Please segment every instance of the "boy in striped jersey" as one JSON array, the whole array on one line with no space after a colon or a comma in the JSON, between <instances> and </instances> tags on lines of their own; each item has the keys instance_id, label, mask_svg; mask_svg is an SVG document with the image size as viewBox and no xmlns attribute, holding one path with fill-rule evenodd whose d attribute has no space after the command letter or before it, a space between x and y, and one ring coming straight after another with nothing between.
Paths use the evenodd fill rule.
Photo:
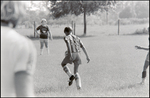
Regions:
<instances>
[{"instance_id":1,"label":"boy in striped jersey","mask_svg":"<svg viewBox=\"0 0 150 98\"><path fill-rule=\"evenodd\" d=\"M81 63L80 53L80 49L81 47L86 56L87 62L88 60L87 64L90 60L87 53L85 48L82 42L79 37L76 36L72 34L72 28L70 27L66 27L64 30L64 32L66 36L65 35L64 40L67 46L68 51L65 52L66 55L64 59L61 64L63 68L63 69L69 77L69 86L71 86L73 82L74 78L75 79L77 88L78 90L81 89L81 80L80 76L78 72L78 68ZM67 66L68 63L72 64L73 62L74 64L74 76L71 72Z\"/></svg>"}]
</instances>

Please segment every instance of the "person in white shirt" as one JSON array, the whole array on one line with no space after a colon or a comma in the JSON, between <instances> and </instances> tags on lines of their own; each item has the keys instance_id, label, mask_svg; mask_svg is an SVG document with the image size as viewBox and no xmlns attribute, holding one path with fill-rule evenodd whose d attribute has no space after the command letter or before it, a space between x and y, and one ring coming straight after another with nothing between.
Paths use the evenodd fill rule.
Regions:
<instances>
[{"instance_id":1,"label":"person in white shirt","mask_svg":"<svg viewBox=\"0 0 150 98\"><path fill-rule=\"evenodd\" d=\"M20 1L1 1L1 97L25 97L34 96L34 89L33 82L33 78L36 62L36 55L37 55L35 47L31 40L28 39L16 32L14 29L17 25L17 24L24 15L25 17L25 3L23 3Z\"/></svg>"}]
</instances>

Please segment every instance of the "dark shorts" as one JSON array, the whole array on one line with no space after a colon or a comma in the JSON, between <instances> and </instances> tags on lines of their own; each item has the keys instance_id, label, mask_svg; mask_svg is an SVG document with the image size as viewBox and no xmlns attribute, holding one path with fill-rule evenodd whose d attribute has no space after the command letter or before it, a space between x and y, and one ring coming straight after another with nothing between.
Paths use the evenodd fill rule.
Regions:
<instances>
[{"instance_id":1,"label":"dark shorts","mask_svg":"<svg viewBox=\"0 0 150 98\"><path fill-rule=\"evenodd\" d=\"M48 34L45 34L41 33L40 36L41 39L48 39Z\"/></svg>"},{"instance_id":2,"label":"dark shorts","mask_svg":"<svg viewBox=\"0 0 150 98\"><path fill-rule=\"evenodd\" d=\"M69 63L72 64L72 63L80 65L78 64L81 64L81 59L79 55L81 54L77 53L72 53L73 60L70 60L70 56L66 56L62 62L62 65Z\"/></svg>"}]
</instances>

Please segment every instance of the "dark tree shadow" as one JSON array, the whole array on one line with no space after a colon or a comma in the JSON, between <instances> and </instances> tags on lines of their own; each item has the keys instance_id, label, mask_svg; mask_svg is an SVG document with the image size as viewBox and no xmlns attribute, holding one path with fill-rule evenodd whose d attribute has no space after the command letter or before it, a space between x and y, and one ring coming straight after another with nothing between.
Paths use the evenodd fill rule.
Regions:
<instances>
[{"instance_id":1,"label":"dark tree shadow","mask_svg":"<svg viewBox=\"0 0 150 98\"><path fill-rule=\"evenodd\" d=\"M127 89L129 89L141 87L144 85L140 83L135 83L137 84L128 84L118 87L110 87L106 90L112 91L113 90L118 90L116 91Z\"/></svg>"}]
</instances>

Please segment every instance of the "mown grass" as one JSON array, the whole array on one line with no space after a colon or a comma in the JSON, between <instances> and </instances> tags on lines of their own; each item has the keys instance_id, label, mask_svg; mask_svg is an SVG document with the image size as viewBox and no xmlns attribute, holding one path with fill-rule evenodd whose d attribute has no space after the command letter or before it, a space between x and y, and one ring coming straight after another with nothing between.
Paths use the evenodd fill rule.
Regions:
<instances>
[{"instance_id":1,"label":"mown grass","mask_svg":"<svg viewBox=\"0 0 150 98\"><path fill-rule=\"evenodd\" d=\"M46 54L46 49L43 55L39 55L40 48L39 40L32 40L37 50L38 57L37 58L37 64L35 73L34 78L34 82L35 92L36 96L59 97L82 97L80 96L89 97L112 97L116 96L123 97L149 97L149 69L148 71L145 85L140 85L141 79L141 75L143 67L144 62L146 57L147 51L137 50L133 47L136 45L140 45L148 48L148 35L139 35L125 36L123 35L134 31L138 28L142 28L146 25L134 25L132 26L127 26L121 27L120 36L117 35L117 31L116 26L100 26L102 27L94 26L88 26L88 35L92 35L94 37L85 37L81 38L81 39L86 47L91 60L87 65L85 56L83 52L81 53L82 63L79 68L79 72L82 79L82 88L81 92L76 90L75 80L71 87L68 87L68 77L63 70L60 64L64 57L64 53L67 49L63 39L54 40L49 42L50 50L50 55ZM63 36L63 25L58 28L51 28L54 36ZM81 35L82 33L82 25L77 28L77 35ZM68 65L72 72L73 72L73 65ZM24 31L20 31L21 35L26 30L22 30ZM30 29L28 33L31 33ZM81 32L79 33L80 29Z\"/></svg>"}]
</instances>

